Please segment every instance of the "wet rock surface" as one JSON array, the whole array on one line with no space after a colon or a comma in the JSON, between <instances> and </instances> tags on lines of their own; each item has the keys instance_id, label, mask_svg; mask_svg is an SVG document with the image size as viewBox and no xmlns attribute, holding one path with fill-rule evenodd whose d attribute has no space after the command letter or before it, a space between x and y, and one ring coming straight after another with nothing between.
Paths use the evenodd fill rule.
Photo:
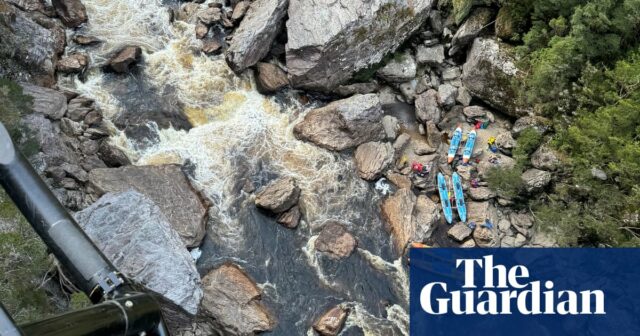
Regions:
<instances>
[{"instance_id":1,"label":"wet rock surface","mask_svg":"<svg viewBox=\"0 0 640 336\"><path fill-rule=\"evenodd\" d=\"M87 234L113 264L131 279L142 284L151 291L159 294L178 305L191 314L196 313L203 294L200 284L200 278L192 258L181 239L159 207L142 194L132 191L116 194L106 194L90 207L76 214L75 218Z\"/></svg>"},{"instance_id":2,"label":"wet rock surface","mask_svg":"<svg viewBox=\"0 0 640 336\"><path fill-rule=\"evenodd\" d=\"M380 177L380 176L388 166L393 162L394 150L392 145L388 143L374 142L370 142L360 145L355 152L355 160L358 171L358 175L365 180L374 180Z\"/></svg>"},{"instance_id":3,"label":"wet rock surface","mask_svg":"<svg viewBox=\"0 0 640 336\"><path fill-rule=\"evenodd\" d=\"M314 323L313 328L318 333L322 336L335 336L339 334L343 327L349 312L348 310L339 306L337 306L332 308L326 312Z\"/></svg>"},{"instance_id":4,"label":"wet rock surface","mask_svg":"<svg viewBox=\"0 0 640 336\"><path fill-rule=\"evenodd\" d=\"M339 151L355 147L365 142L379 140L383 138L383 130L381 121L383 112L377 95L373 94L356 95L346 99L336 101L324 107L312 110L305 116L304 120L294 127L294 133L300 139L312 142L321 147L332 150Z\"/></svg>"},{"instance_id":5,"label":"wet rock surface","mask_svg":"<svg viewBox=\"0 0 640 336\"><path fill-rule=\"evenodd\" d=\"M281 213L290 209L297 203L300 195L300 189L297 185L295 179L286 177L274 180L256 194L255 202L257 206L268 210L274 213Z\"/></svg>"},{"instance_id":6,"label":"wet rock surface","mask_svg":"<svg viewBox=\"0 0 640 336\"><path fill-rule=\"evenodd\" d=\"M143 50L139 47L133 46L129 46L124 48L119 51L107 62L109 69L117 73L125 73L129 72L131 68L139 59Z\"/></svg>"},{"instance_id":7,"label":"wet rock surface","mask_svg":"<svg viewBox=\"0 0 640 336\"><path fill-rule=\"evenodd\" d=\"M237 71L241 71L255 64L267 55L270 47L283 25L282 21L286 14L288 4L289 0L257 0L252 2L246 14L234 34L226 53L226 58L231 68Z\"/></svg>"},{"instance_id":8,"label":"wet rock surface","mask_svg":"<svg viewBox=\"0 0 640 336\"><path fill-rule=\"evenodd\" d=\"M334 221L330 221L325 223L318 237L315 242L315 249L320 252L326 253L331 259L340 259L349 257L357 245L355 238L348 232L346 227L341 223Z\"/></svg>"},{"instance_id":9,"label":"wet rock surface","mask_svg":"<svg viewBox=\"0 0 640 336\"><path fill-rule=\"evenodd\" d=\"M186 247L194 247L200 245L205 233L204 225L207 209L182 171L180 166L174 165L164 165L162 166L129 166L117 168L105 168L95 169L90 172L88 178L93 187L99 195L111 192L122 192L132 189L144 195L157 204L173 228L180 235Z\"/></svg>"},{"instance_id":10,"label":"wet rock surface","mask_svg":"<svg viewBox=\"0 0 640 336\"><path fill-rule=\"evenodd\" d=\"M261 290L251 278L240 268L233 264L225 264L206 274L202 279L202 286L204 293L202 301L202 308L205 314L213 319L213 324L225 335L251 335L270 330L276 325L277 321L261 301Z\"/></svg>"},{"instance_id":11,"label":"wet rock surface","mask_svg":"<svg viewBox=\"0 0 640 336\"><path fill-rule=\"evenodd\" d=\"M432 0L422 0L406 3L388 3L377 0L370 2L358 0L350 0L346 3L320 3L309 0L291 0L289 4L287 27L288 40L286 52L287 65L294 86L313 90L326 91L347 81L354 72L378 62L390 51L394 50L426 20L433 4Z\"/></svg>"}]
</instances>

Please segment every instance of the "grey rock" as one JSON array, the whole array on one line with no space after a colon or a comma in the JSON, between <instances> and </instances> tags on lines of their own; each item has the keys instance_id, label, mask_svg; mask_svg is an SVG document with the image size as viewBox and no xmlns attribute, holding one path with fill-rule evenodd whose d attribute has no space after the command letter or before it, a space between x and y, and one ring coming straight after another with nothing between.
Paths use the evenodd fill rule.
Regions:
<instances>
[{"instance_id":1,"label":"grey rock","mask_svg":"<svg viewBox=\"0 0 640 336\"><path fill-rule=\"evenodd\" d=\"M257 86L259 91L263 93L272 93L277 91L290 84L286 73L278 66L274 64L269 63L265 63L259 62L257 66L258 75L256 80L258 85Z\"/></svg>"},{"instance_id":2,"label":"grey rock","mask_svg":"<svg viewBox=\"0 0 640 336\"><path fill-rule=\"evenodd\" d=\"M393 51L418 29L427 18L433 4L434 0L418 0L410 2L390 2L383 0L348 0L341 2L318 2L314 0L290 0L287 25L288 41L286 51L286 62L294 87L323 91L328 91L348 80L354 72L380 62L386 54Z\"/></svg>"},{"instance_id":3,"label":"grey rock","mask_svg":"<svg viewBox=\"0 0 640 336\"><path fill-rule=\"evenodd\" d=\"M300 194L300 189L297 185L295 179L288 177L285 177L274 180L256 194L255 204L259 207L273 212L274 213L281 213L290 209L297 204Z\"/></svg>"},{"instance_id":4,"label":"grey rock","mask_svg":"<svg viewBox=\"0 0 640 336\"><path fill-rule=\"evenodd\" d=\"M69 55L62 57L57 64L57 71L64 73L76 73L84 71L88 67L89 59L87 55L83 53L74 53Z\"/></svg>"},{"instance_id":5,"label":"grey rock","mask_svg":"<svg viewBox=\"0 0 640 336\"><path fill-rule=\"evenodd\" d=\"M300 221L302 215L300 209L301 208L297 205L290 209L278 215L277 222L288 228L293 229L297 227Z\"/></svg>"},{"instance_id":6,"label":"grey rock","mask_svg":"<svg viewBox=\"0 0 640 336\"><path fill-rule=\"evenodd\" d=\"M70 119L77 122L84 120L85 116L94 109L94 101L88 98L80 96L70 100L67 107L66 116Z\"/></svg>"},{"instance_id":7,"label":"grey rock","mask_svg":"<svg viewBox=\"0 0 640 336\"><path fill-rule=\"evenodd\" d=\"M107 63L108 67L113 71L119 73L125 73L129 72L131 67L138 62L142 52L141 48L136 46L128 46L118 51Z\"/></svg>"},{"instance_id":8,"label":"grey rock","mask_svg":"<svg viewBox=\"0 0 640 336\"><path fill-rule=\"evenodd\" d=\"M207 7L206 9L202 10L198 10L196 14L197 19L203 24L208 26L220 21L222 17L222 12L220 8L214 7Z\"/></svg>"},{"instance_id":9,"label":"grey rock","mask_svg":"<svg viewBox=\"0 0 640 336\"><path fill-rule=\"evenodd\" d=\"M191 314L195 314L203 294L200 285L200 278L192 258L182 241L158 206L142 195L132 190L119 194L106 194L88 208L76 214L75 218L87 234L113 264L129 278L178 305Z\"/></svg>"},{"instance_id":10,"label":"grey rock","mask_svg":"<svg viewBox=\"0 0 640 336\"><path fill-rule=\"evenodd\" d=\"M86 9L80 0L52 0L51 2L56 12L66 27L73 28L77 27L88 20L87 16Z\"/></svg>"},{"instance_id":11,"label":"grey rock","mask_svg":"<svg viewBox=\"0 0 640 336\"><path fill-rule=\"evenodd\" d=\"M461 242L465 240L472 235L472 230L464 223L458 223L454 225L446 232L448 236L456 241Z\"/></svg>"},{"instance_id":12,"label":"grey rock","mask_svg":"<svg viewBox=\"0 0 640 336\"><path fill-rule=\"evenodd\" d=\"M462 80L465 87L470 91L472 95L481 99L493 107L508 115L516 117L521 116L527 113L525 109L518 105L516 97L515 87L510 83L522 74L516 67L511 52L511 48L492 39L480 38L476 38L468 54L467 59L463 67L463 75Z\"/></svg>"},{"instance_id":13,"label":"grey rock","mask_svg":"<svg viewBox=\"0 0 640 336\"><path fill-rule=\"evenodd\" d=\"M532 154L531 158L531 162L534 167L541 170L554 171L560 168L561 164L560 159L559 161L558 153L547 145L542 145Z\"/></svg>"},{"instance_id":14,"label":"grey rock","mask_svg":"<svg viewBox=\"0 0 640 336\"><path fill-rule=\"evenodd\" d=\"M102 114L96 110L94 110L87 113L84 118L84 125L91 127L92 126L100 126L103 120L102 115Z\"/></svg>"},{"instance_id":15,"label":"grey rock","mask_svg":"<svg viewBox=\"0 0 640 336\"><path fill-rule=\"evenodd\" d=\"M384 135L381 121L383 114L379 98L374 93L365 95L357 95L341 100L335 101L324 107L312 110L305 116L303 121L294 126L294 133L299 139L312 142L321 147L335 151L339 151L355 147L365 142L381 140Z\"/></svg>"},{"instance_id":16,"label":"grey rock","mask_svg":"<svg viewBox=\"0 0 640 336\"><path fill-rule=\"evenodd\" d=\"M331 259L340 259L349 257L357 245L355 238L349 233L344 225L335 221L330 221L325 223L320 233L315 242L315 249L320 252L326 253Z\"/></svg>"},{"instance_id":17,"label":"grey rock","mask_svg":"<svg viewBox=\"0 0 640 336\"><path fill-rule=\"evenodd\" d=\"M383 201L381 208L383 217L387 226L387 230L392 234L392 239L396 253L400 256L408 242L423 242L430 238L440 218L438 206L435 202L423 195L416 197L414 193L409 189L399 189L396 193Z\"/></svg>"},{"instance_id":18,"label":"grey rock","mask_svg":"<svg viewBox=\"0 0 640 336\"><path fill-rule=\"evenodd\" d=\"M355 154L355 159L358 175L363 179L370 181L375 180L380 177L385 170L390 166L393 161L395 151L391 144L384 142L368 142L357 147Z\"/></svg>"},{"instance_id":19,"label":"grey rock","mask_svg":"<svg viewBox=\"0 0 640 336\"><path fill-rule=\"evenodd\" d=\"M438 87L438 101L444 108L449 109L455 105L457 94L457 88L449 84L443 84Z\"/></svg>"},{"instance_id":20,"label":"grey rock","mask_svg":"<svg viewBox=\"0 0 640 336\"><path fill-rule=\"evenodd\" d=\"M442 134L435 123L431 121L425 123L426 135L427 139L427 143L430 147L435 148L439 148L442 142Z\"/></svg>"},{"instance_id":21,"label":"grey rock","mask_svg":"<svg viewBox=\"0 0 640 336\"><path fill-rule=\"evenodd\" d=\"M199 246L204 236L205 230L204 226L207 209L178 165L163 165L159 166L128 166L116 168L93 169L89 174L89 182L99 195L110 192L121 192L129 190L134 190L146 196L158 205L174 229L180 235L186 247L194 247Z\"/></svg>"},{"instance_id":22,"label":"grey rock","mask_svg":"<svg viewBox=\"0 0 640 336\"><path fill-rule=\"evenodd\" d=\"M67 111L67 100L65 95L58 91L46 88L28 84L21 84L24 94L32 97L33 101L32 110L37 113L41 113L50 118L56 120L61 119Z\"/></svg>"},{"instance_id":23,"label":"grey rock","mask_svg":"<svg viewBox=\"0 0 640 336\"><path fill-rule=\"evenodd\" d=\"M529 193L536 193L543 190L551 181L552 177L551 173L546 171L539 170L534 168L535 169L530 169L524 172L522 176L522 179L524 183L525 190Z\"/></svg>"},{"instance_id":24,"label":"grey rock","mask_svg":"<svg viewBox=\"0 0 640 336\"><path fill-rule=\"evenodd\" d=\"M396 117L388 115L387 115L382 118L382 123L385 134L387 139L390 140L395 140L397 136L397 132L399 131L400 127L399 121Z\"/></svg>"},{"instance_id":25,"label":"grey rock","mask_svg":"<svg viewBox=\"0 0 640 336\"><path fill-rule=\"evenodd\" d=\"M344 308L340 306L335 306L324 313L313 325L313 329L317 332L322 336L336 336L340 333L349 314L349 310Z\"/></svg>"},{"instance_id":26,"label":"grey rock","mask_svg":"<svg viewBox=\"0 0 640 336\"><path fill-rule=\"evenodd\" d=\"M493 198L497 196L496 195L494 191L487 187L478 187L476 188L470 188L469 191L470 198L475 201L485 201Z\"/></svg>"},{"instance_id":27,"label":"grey rock","mask_svg":"<svg viewBox=\"0 0 640 336\"><path fill-rule=\"evenodd\" d=\"M130 165L131 161L123 150L111 144L107 141L102 141L99 146L98 153L99 158L109 167L118 167Z\"/></svg>"},{"instance_id":28,"label":"grey rock","mask_svg":"<svg viewBox=\"0 0 640 336\"><path fill-rule=\"evenodd\" d=\"M431 26L431 29L435 35L440 35L443 33L444 29L444 21L442 17L442 13L437 10L435 10L430 13L428 21L430 26Z\"/></svg>"},{"instance_id":29,"label":"grey rock","mask_svg":"<svg viewBox=\"0 0 640 336\"><path fill-rule=\"evenodd\" d=\"M517 145L517 141L512 137L511 132L504 132L499 134L496 138L496 145L500 150L502 152L506 154L510 154L512 151Z\"/></svg>"},{"instance_id":30,"label":"grey rock","mask_svg":"<svg viewBox=\"0 0 640 336\"><path fill-rule=\"evenodd\" d=\"M84 130L83 129L82 124L79 123L71 120L67 118L62 118L60 122L60 130L69 136L78 136L82 134L83 134Z\"/></svg>"},{"instance_id":31,"label":"grey rock","mask_svg":"<svg viewBox=\"0 0 640 336\"><path fill-rule=\"evenodd\" d=\"M202 50L203 52L208 55L215 54L222 49L222 46L220 42L216 40L212 39L206 39L203 41Z\"/></svg>"},{"instance_id":32,"label":"grey rock","mask_svg":"<svg viewBox=\"0 0 640 336\"><path fill-rule=\"evenodd\" d=\"M71 177L77 181L82 182L86 182L89 180L89 176L86 171L79 166L75 164L66 162L59 166L69 176Z\"/></svg>"},{"instance_id":33,"label":"grey rock","mask_svg":"<svg viewBox=\"0 0 640 336\"><path fill-rule=\"evenodd\" d=\"M103 41L96 37L87 35L79 34L75 34L72 39L76 44L87 46L96 45L102 43Z\"/></svg>"},{"instance_id":34,"label":"grey rock","mask_svg":"<svg viewBox=\"0 0 640 336\"><path fill-rule=\"evenodd\" d=\"M420 156L432 154L436 152L437 148L432 147L430 146L425 142L421 140L417 141L413 140L415 141L412 141L412 145L414 154Z\"/></svg>"},{"instance_id":35,"label":"grey rock","mask_svg":"<svg viewBox=\"0 0 640 336\"><path fill-rule=\"evenodd\" d=\"M532 128L538 132L538 133L543 134L550 130L552 122L545 118L537 116L525 116L520 118L515 121L512 128L512 132L515 137L519 136L521 132L528 128Z\"/></svg>"},{"instance_id":36,"label":"grey rock","mask_svg":"<svg viewBox=\"0 0 640 336\"><path fill-rule=\"evenodd\" d=\"M452 56L462 50L477 37L482 30L487 27L494 14L493 10L483 7L481 7L474 10L472 13L460 27L456 32L452 40L449 55Z\"/></svg>"},{"instance_id":37,"label":"grey rock","mask_svg":"<svg viewBox=\"0 0 640 336\"><path fill-rule=\"evenodd\" d=\"M255 64L262 59L268 54L270 47L282 27L282 21L286 14L288 4L289 0L257 0L252 2L247 12L233 36L229 46L226 52L226 58L228 63L233 70L239 72Z\"/></svg>"},{"instance_id":38,"label":"grey rock","mask_svg":"<svg viewBox=\"0 0 640 336\"><path fill-rule=\"evenodd\" d=\"M396 152L402 152L409 143L411 139L410 135L406 133L401 133L398 137L394 143L393 146Z\"/></svg>"},{"instance_id":39,"label":"grey rock","mask_svg":"<svg viewBox=\"0 0 640 336\"><path fill-rule=\"evenodd\" d=\"M214 320L213 322L224 335L237 336L255 335L260 332L268 331L274 328L277 322L271 313L261 301L262 292L255 282L244 271L234 264L224 264L205 275L202 280L204 295L202 302L203 313Z\"/></svg>"},{"instance_id":40,"label":"grey rock","mask_svg":"<svg viewBox=\"0 0 640 336\"><path fill-rule=\"evenodd\" d=\"M591 168L591 176L602 181L606 181L608 178L607 173L602 170L598 168L594 167Z\"/></svg>"},{"instance_id":41,"label":"grey rock","mask_svg":"<svg viewBox=\"0 0 640 336\"><path fill-rule=\"evenodd\" d=\"M379 90L380 88L379 84L375 82L371 82L367 83L357 83L346 85L342 85L337 88L334 92L342 97L346 97L351 96L357 94L366 94L373 93Z\"/></svg>"},{"instance_id":42,"label":"grey rock","mask_svg":"<svg viewBox=\"0 0 640 336\"><path fill-rule=\"evenodd\" d=\"M404 98L405 102L408 104L410 104L414 102L416 93L417 81L415 80L411 80L411 81L398 84L397 85L399 90Z\"/></svg>"},{"instance_id":43,"label":"grey rock","mask_svg":"<svg viewBox=\"0 0 640 336\"><path fill-rule=\"evenodd\" d=\"M41 0L7 0L8 3L12 3L13 4L17 7L25 11L38 11L44 13L46 13L45 2Z\"/></svg>"},{"instance_id":44,"label":"grey rock","mask_svg":"<svg viewBox=\"0 0 640 336\"><path fill-rule=\"evenodd\" d=\"M456 98L456 101L465 107L470 105L471 101L472 101L472 97L469 91L463 86L462 86L458 88L458 94Z\"/></svg>"},{"instance_id":45,"label":"grey rock","mask_svg":"<svg viewBox=\"0 0 640 336\"><path fill-rule=\"evenodd\" d=\"M232 13L231 20L236 21L237 21L243 18L250 6L251 2L249 1L239 1L235 6Z\"/></svg>"},{"instance_id":46,"label":"grey rock","mask_svg":"<svg viewBox=\"0 0 640 336\"><path fill-rule=\"evenodd\" d=\"M438 99L438 91L431 89L421 94L416 97L415 106L415 111L417 120L421 122L425 122L430 121L436 124L441 121L442 111L439 104Z\"/></svg>"},{"instance_id":47,"label":"grey rock","mask_svg":"<svg viewBox=\"0 0 640 336\"><path fill-rule=\"evenodd\" d=\"M531 215L524 213L510 213L509 219L513 228L518 232L526 237L530 237L532 229L534 224L534 220Z\"/></svg>"},{"instance_id":48,"label":"grey rock","mask_svg":"<svg viewBox=\"0 0 640 336\"><path fill-rule=\"evenodd\" d=\"M470 121L474 121L480 118L486 118L491 112L485 108L481 106L468 106L463 109L463 113L467 120Z\"/></svg>"},{"instance_id":49,"label":"grey rock","mask_svg":"<svg viewBox=\"0 0 640 336\"><path fill-rule=\"evenodd\" d=\"M461 74L461 71L459 67L455 66L456 67L449 67L445 68L442 72L442 79L445 81L452 81L460 78Z\"/></svg>"},{"instance_id":50,"label":"grey rock","mask_svg":"<svg viewBox=\"0 0 640 336\"><path fill-rule=\"evenodd\" d=\"M405 82L411 80L416 76L417 66L414 57L409 53L403 53L393 59L383 67L377 71L377 75L385 80L385 81L394 83L401 82Z\"/></svg>"},{"instance_id":51,"label":"grey rock","mask_svg":"<svg viewBox=\"0 0 640 336\"><path fill-rule=\"evenodd\" d=\"M475 242L478 247L486 247L484 248L495 247L497 244L496 234L493 230L483 227L477 226L473 233L473 238Z\"/></svg>"},{"instance_id":52,"label":"grey rock","mask_svg":"<svg viewBox=\"0 0 640 336\"><path fill-rule=\"evenodd\" d=\"M444 46L442 45L437 45L428 47L421 45L416 48L416 60L418 64L432 66L439 66L443 64L445 59Z\"/></svg>"},{"instance_id":53,"label":"grey rock","mask_svg":"<svg viewBox=\"0 0 640 336\"><path fill-rule=\"evenodd\" d=\"M27 82L49 87L55 85L55 64L57 60L57 55L64 50L64 29L61 27L49 29L45 23L39 23L35 16L24 12L9 4L5 4L0 14L0 19L3 23L0 27L0 36L2 36L2 43L0 43L0 56L3 60L0 64L0 76L9 78L18 82Z\"/></svg>"},{"instance_id":54,"label":"grey rock","mask_svg":"<svg viewBox=\"0 0 640 336\"><path fill-rule=\"evenodd\" d=\"M516 247L521 247L525 245L526 243L527 238L521 234L519 232L515 237L513 246Z\"/></svg>"}]
</instances>

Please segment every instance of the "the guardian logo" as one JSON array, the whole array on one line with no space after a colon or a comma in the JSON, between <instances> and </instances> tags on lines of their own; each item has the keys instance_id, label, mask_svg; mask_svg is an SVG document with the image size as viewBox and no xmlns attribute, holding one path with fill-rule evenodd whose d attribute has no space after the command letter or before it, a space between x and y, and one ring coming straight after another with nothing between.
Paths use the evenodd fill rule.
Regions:
<instances>
[{"instance_id":1,"label":"the guardian logo","mask_svg":"<svg viewBox=\"0 0 640 336\"><path fill-rule=\"evenodd\" d=\"M503 265L494 265L493 255L489 255L479 259L456 259L455 268L464 270L464 283L461 289L448 288L447 283L443 282L431 282L421 288L419 299L420 305L426 314L435 315L453 314L458 315L509 315L515 313L526 315L605 315L605 293L601 290L584 290L579 292L568 290L554 290L554 281L528 281L530 276L528 268L522 265L516 265L508 269ZM476 272L484 272L483 283L476 283Z\"/></svg>"}]
</instances>

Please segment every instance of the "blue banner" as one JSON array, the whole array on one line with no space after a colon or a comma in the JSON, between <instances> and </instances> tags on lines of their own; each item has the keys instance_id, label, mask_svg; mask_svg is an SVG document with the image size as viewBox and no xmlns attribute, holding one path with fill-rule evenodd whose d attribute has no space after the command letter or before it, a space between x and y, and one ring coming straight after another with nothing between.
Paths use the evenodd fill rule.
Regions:
<instances>
[{"instance_id":1,"label":"blue banner","mask_svg":"<svg viewBox=\"0 0 640 336\"><path fill-rule=\"evenodd\" d=\"M551 335L640 335L640 249L476 249L413 248L410 252L410 335L439 335L443 336L476 335Z\"/></svg>"}]
</instances>

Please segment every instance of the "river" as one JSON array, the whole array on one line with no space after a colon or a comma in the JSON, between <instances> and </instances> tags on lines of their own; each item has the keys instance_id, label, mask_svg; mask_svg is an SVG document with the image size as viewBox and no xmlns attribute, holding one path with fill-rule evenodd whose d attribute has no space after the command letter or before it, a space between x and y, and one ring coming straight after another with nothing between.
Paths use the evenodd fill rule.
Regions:
<instances>
[{"instance_id":1,"label":"river","mask_svg":"<svg viewBox=\"0 0 640 336\"><path fill-rule=\"evenodd\" d=\"M194 25L179 21L171 22L169 9L178 5L173 1L84 0L90 21L80 32L100 38L105 42L95 47L70 46L68 51L80 48L91 56L91 68L81 76L60 78L58 85L74 89L95 100L107 118L120 127L111 141L126 150L136 165L177 163L187 165L193 185L207 198L211 205L206 237L201 248L203 253L197 265L202 274L229 260L243 267L264 291L263 301L278 319L278 325L269 335L312 335L311 324L332 304L346 303L352 310L342 335L408 335L408 287L407 270L393 254L390 237L380 216L381 193L356 175L352 154L334 153L297 140L291 129L310 109L323 103L314 100L304 105L299 98L303 93L290 90L271 98L256 92L250 72L238 77L227 66L222 56L205 56L199 52L201 41L195 38ZM286 229L256 208L251 195L241 191L247 180L259 188L277 176L293 176L302 189L301 200L305 219L296 230ZM336 261L314 252L313 243L323 224L332 218L343 222L358 241L358 250L347 259ZM101 68L111 53L124 45L138 45L144 48L143 59L138 68L128 75L107 74ZM181 114L186 116L192 128L143 125L144 132L125 130L126 120L134 120L137 114L171 121L174 126L181 125Z\"/></svg>"}]
</instances>

